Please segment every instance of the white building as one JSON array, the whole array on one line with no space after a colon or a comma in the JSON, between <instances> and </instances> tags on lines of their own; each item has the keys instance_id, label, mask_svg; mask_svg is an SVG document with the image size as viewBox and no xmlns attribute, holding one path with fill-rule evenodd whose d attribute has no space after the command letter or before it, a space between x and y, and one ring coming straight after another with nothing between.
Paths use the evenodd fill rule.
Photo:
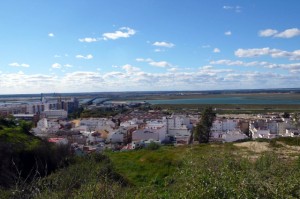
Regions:
<instances>
[{"instance_id":1,"label":"white building","mask_svg":"<svg viewBox=\"0 0 300 199\"><path fill-rule=\"evenodd\" d=\"M249 137L247 136L239 130L232 130L234 131L229 131L221 135L223 136L221 138L226 142L233 142L239 140L247 139Z\"/></svg>"},{"instance_id":2,"label":"white building","mask_svg":"<svg viewBox=\"0 0 300 199\"><path fill-rule=\"evenodd\" d=\"M260 138L265 138L269 139L270 138L274 138L275 136L275 134L272 135L270 132L270 130L266 128L260 128L254 127L256 126L252 123L250 123L250 127L249 128L250 134L251 134L253 139Z\"/></svg>"},{"instance_id":3,"label":"white building","mask_svg":"<svg viewBox=\"0 0 300 199\"><path fill-rule=\"evenodd\" d=\"M132 133L132 141L136 141L134 142L141 141L152 140L159 141L159 133L154 131L155 130L145 129L139 129L141 130L137 130Z\"/></svg>"},{"instance_id":4,"label":"white building","mask_svg":"<svg viewBox=\"0 0 300 199\"><path fill-rule=\"evenodd\" d=\"M238 126L239 120L225 119L217 119L219 120L215 120L212 125L211 131L213 132L217 132L230 131L237 130L238 128Z\"/></svg>"},{"instance_id":5,"label":"white building","mask_svg":"<svg viewBox=\"0 0 300 199\"><path fill-rule=\"evenodd\" d=\"M64 110L46 110L48 111L44 111L43 114L43 116L44 114L46 118L53 119L67 118L68 116L68 112Z\"/></svg>"},{"instance_id":6,"label":"white building","mask_svg":"<svg viewBox=\"0 0 300 199\"><path fill-rule=\"evenodd\" d=\"M192 126L190 122L190 119L184 116L175 116L173 115L170 117L165 118L167 126L167 132L166 136L177 138L175 137L187 137L191 136L191 134Z\"/></svg>"},{"instance_id":7,"label":"white building","mask_svg":"<svg viewBox=\"0 0 300 199\"><path fill-rule=\"evenodd\" d=\"M119 128L118 130L111 132L108 134L107 141L109 141L111 143L122 143L124 142L124 138L125 138L128 132L129 131L125 128Z\"/></svg>"}]
</instances>

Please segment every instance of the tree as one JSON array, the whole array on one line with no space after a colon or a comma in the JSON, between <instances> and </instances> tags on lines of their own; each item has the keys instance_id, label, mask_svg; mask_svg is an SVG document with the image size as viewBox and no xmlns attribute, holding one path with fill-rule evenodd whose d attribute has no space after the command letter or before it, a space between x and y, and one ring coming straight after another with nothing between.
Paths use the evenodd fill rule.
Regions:
<instances>
[{"instance_id":1,"label":"tree","mask_svg":"<svg viewBox=\"0 0 300 199\"><path fill-rule=\"evenodd\" d=\"M33 124L32 126L32 122L28 122L21 120L19 124L23 132L27 134L30 134L30 129L31 131Z\"/></svg>"},{"instance_id":2,"label":"tree","mask_svg":"<svg viewBox=\"0 0 300 199\"><path fill-rule=\"evenodd\" d=\"M282 116L284 118L290 118L290 114L286 112L284 112Z\"/></svg>"},{"instance_id":3,"label":"tree","mask_svg":"<svg viewBox=\"0 0 300 199\"><path fill-rule=\"evenodd\" d=\"M209 107L205 108L201 115L201 118L195 129L194 134L195 134L194 138L200 142L198 143L208 143L209 141L210 134L210 130L212 126L212 124L215 118L216 114L213 112L212 107Z\"/></svg>"}]
</instances>

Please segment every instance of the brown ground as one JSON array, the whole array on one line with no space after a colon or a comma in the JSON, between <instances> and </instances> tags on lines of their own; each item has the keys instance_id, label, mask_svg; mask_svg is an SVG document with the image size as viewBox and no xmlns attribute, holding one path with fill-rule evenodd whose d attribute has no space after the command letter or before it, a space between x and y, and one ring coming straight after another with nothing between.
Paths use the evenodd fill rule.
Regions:
<instances>
[{"instance_id":1,"label":"brown ground","mask_svg":"<svg viewBox=\"0 0 300 199\"><path fill-rule=\"evenodd\" d=\"M233 145L239 147L240 147L239 155L243 155L242 156L254 161L258 158L261 153L268 152L273 152L279 155L280 158L285 159L293 159L297 158L300 154L300 146L291 146L287 145L282 142L276 142L277 147L273 147L267 142L262 142L250 141L252 142L237 143Z\"/></svg>"}]
</instances>

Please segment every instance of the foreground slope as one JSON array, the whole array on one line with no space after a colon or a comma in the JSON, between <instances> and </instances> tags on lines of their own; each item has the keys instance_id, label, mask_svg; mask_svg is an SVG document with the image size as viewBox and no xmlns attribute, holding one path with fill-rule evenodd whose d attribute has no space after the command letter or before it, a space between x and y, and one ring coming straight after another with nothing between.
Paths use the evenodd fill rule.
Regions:
<instances>
[{"instance_id":1,"label":"foreground slope","mask_svg":"<svg viewBox=\"0 0 300 199\"><path fill-rule=\"evenodd\" d=\"M268 141L264 140L241 143L209 144L174 147L161 147L156 150L145 149L136 151L122 152L108 152L74 159L71 165L54 173L49 176L38 181L35 185L37 191L33 194L34 198L300 198L300 165L298 140L280 140ZM259 146L265 150L255 150Z\"/></svg>"}]
</instances>

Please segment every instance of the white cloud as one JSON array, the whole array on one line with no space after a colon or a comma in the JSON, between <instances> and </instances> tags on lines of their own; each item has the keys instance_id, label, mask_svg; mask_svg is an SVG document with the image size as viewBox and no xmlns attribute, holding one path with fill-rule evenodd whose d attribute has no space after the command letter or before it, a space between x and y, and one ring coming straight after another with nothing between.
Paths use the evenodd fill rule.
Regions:
<instances>
[{"instance_id":1,"label":"white cloud","mask_svg":"<svg viewBox=\"0 0 300 199\"><path fill-rule=\"evenodd\" d=\"M235 66L254 67L262 67L270 69L274 69L278 68L287 70L291 72L293 72L296 70L300 70L300 63L283 64L279 64L266 62L260 62L256 61L250 62L245 62L238 60L234 61L230 60L218 60L216 61L211 61L210 64L215 65L231 66Z\"/></svg>"},{"instance_id":2,"label":"white cloud","mask_svg":"<svg viewBox=\"0 0 300 199\"><path fill-rule=\"evenodd\" d=\"M154 46L161 47L171 48L175 46L175 44L168 42L163 42L165 41L160 42L156 41L158 42L154 42L152 45Z\"/></svg>"},{"instance_id":3,"label":"white cloud","mask_svg":"<svg viewBox=\"0 0 300 199\"><path fill-rule=\"evenodd\" d=\"M29 64L25 64L25 63L20 64L16 62L12 63L10 63L9 66L16 67L23 67L27 68L31 66Z\"/></svg>"},{"instance_id":4,"label":"white cloud","mask_svg":"<svg viewBox=\"0 0 300 199\"><path fill-rule=\"evenodd\" d=\"M199 69L200 73L212 75L217 75L219 73L230 73L234 71L231 69L215 69L211 66L207 65L207 66L200 67Z\"/></svg>"},{"instance_id":5,"label":"white cloud","mask_svg":"<svg viewBox=\"0 0 300 199\"><path fill-rule=\"evenodd\" d=\"M291 28L293 29L288 29L275 35L275 37L284 38L293 38L291 37L299 36L300 34L300 30L297 28Z\"/></svg>"},{"instance_id":6,"label":"white cloud","mask_svg":"<svg viewBox=\"0 0 300 199\"><path fill-rule=\"evenodd\" d=\"M232 32L230 31L226 31L224 34L227 36L231 36L232 34Z\"/></svg>"},{"instance_id":7,"label":"white cloud","mask_svg":"<svg viewBox=\"0 0 300 199\"><path fill-rule=\"evenodd\" d=\"M225 6L227 5L223 6L223 9L227 10L234 9L234 7L232 6Z\"/></svg>"},{"instance_id":8,"label":"white cloud","mask_svg":"<svg viewBox=\"0 0 300 199\"><path fill-rule=\"evenodd\" d=\"M0 73L0 89L3 94L22 93L29 90L34 93L49 92L74 92L115 91L132 91L179 90L200 90L223 89L268 88L278 87L278 85L292 85L296 87L300 87L300 69L295 65L290 74L281 74L275 73L271 70L267 72L240 71L236 71L232 69L221 69L210 66L203 66L197 70L189 71L177 71L171 67L168 72L160 73L149 73L142 71L138 68L127 64L121 67L119 67L120 71L103 72L93 71L77 71L69 73L61 73L61 76L56 76L55 74L45 75L38 74L30 75L23 72L13 73Z\"/></svg>"},{"instance_id":9,"label":"white cloud","mask_svg":"<svg viewBox=\"0 0 300 199\"><path fill-rule=\"evenodd\" d=\"M208 45L203 45L200 47L205 48L210 48L212 46Z\"/></svg>"},{"instance_id":10,"label":"white cloud","mask_svg":"<svg viewBox=\"0 0 300 199\"><path fill-rule=\"evenodd\" d=\"M128 73L130 74L135 73L141 71L140 68L134 67L128 64L127 64L123 66L122 65L122 69L123 69Z\"/></svg>"},{"instance_id":11,"label":"white cloud","mask_svg":"<svg viewBox=\"0 0 300 199\"><path fill-rule=\"evenodd\" d=\"M266 63L268 62L256 62L258 61L250 62L245 62L238 60L234 61L230 60L220 60L216 61L210 61L210 64L215 65L219 65L234 66L247 66L245 67L252 66L256 66L261 65Z\"/></svg>"},{"instance_id":12,"label":"white cloud","mask_svg":"<svg viewBox=\"0 0 300 199\"><path fill-rule=\"evenodd\" d=\"M219 48L214 48L213 51L215 53L220 53L221 52Z\"/></svg>"},{"instance_id":13,"label":"white cloud","mask_svg":"<svg viewBox=\"0 0 300 199\"><path fill-rule=\"evenodd\" d=\"M52 68L58 69L61 68L61 64L57 63L53 63L55 64L52 64Z\"/></svg>"},{"instance_id":14,"label":"white cloud","mask_svg":"<svg viewBox=\"0 0 300 199\"><path fill-rule=\"evenodd\" d=\"M142 58L137 58L136 61L139 62L152 62L153 60L149 58L146 59Z\"/></svg>"},{"instance_id":15,"label":"white cloud","mask_svg":"<svg viewBox=\"0 0 300 199\"><path fill-rule=\"evenodd\" d=\"M264 37L269 37L274 35L279 31L272 29L267 29L259 31L259 36Z\"/></svg>"},{"instance_id":16,"label":"white cloud","mask_svg":"<svg viewBox=\"0 0 300 199\"><path fill-rule=\"evenodd\" d=\"M76 58L81 59L87 59L88 60L93 58L93 55L89 54L85 56L81 55L76 55Z\"/></svg>"},{"instance_id":17,"label":"white cloud","mask_svg":"<svg viewBox=\"0 0 300 199\"><path fill-rule=\"evenodd\" d=\"M242 11L242 9L241 11L242 7L237 5L238 6L232 6L226 5L222 7L224 8L222 9L228 10L232 10L238 13Z\"/></svg>"},{"instance_id":18,"label":"white cloud","mask_svg":"<svg viewBox=\"0 0 300 199\"><path fill-rule=\"evenodd\" d=\"M291 60L300 60L300 50L296 50L291 52L285 51L278 49L271 49L267 47L266 48L262 48L244 49L239 49L235 51L235 55L238 57L255 57L268 55L274 58L287 58Z\"/></svg>"},{"instance_id":19,"label":"white cloud","mask_svg":"<svg viewBox=\"0 0 300 199\"><path fill-rule=\"evenodd\" d=\"M81 42L88 42L86 43L96 42L100 40L101 39L95 38L88 37L79 39L77 39Z\"/></svg>"},{"instance_id":20,"label":"white cloud","mask_svg":"<svg viewBox=\"0 0 300 199\"><path fill-rule=\"evenodd\" d=\"M167 71L172 72L177 72L181 69L174 67L167 69Z\"/></svg>"},{"instance_id":21,"label":"white cloud","mask_svg":"<svg viewBox=\"0 0 300 199\"><path fill-rule=\"evenodd\" d=\"M63 66L69 68L73 67L71 64L66 64Z\"/></svg>"},{"instance_id":22,"label":"white cloud","mask_svg":"<svg viewBox=\"0 0 300 199\"><path fill-rule=\"evenodd\" d=\"M123 27L119 29L119 30L112 33L106 33L102 34L104 40L106 40L110 39L115 40L121 38L128 38L136 34L136 31L135 30L128 27Z\"/></svg>"},{"instance_id":23,"label":"white cloud","mask_svg":"<svg viewBox=\"0 0 300 199\"><path fill-rule=\"evenodd\" d=\"M48 36L50 37L54 37L54 33L49 33Z\"/></svg>"},{"instance_id":24,"label":"white cloud","mask_svg":"<svg viewBox=\"0 0 300 199\"><path fill-rule=\"evenodd\" d=\"M290 28L292 29L287 29L281 32L278 32L278 30L272 29L267 29L259 31L259 36L264 37L271 37L271 36L279 38L292 38L300 35L300 30L297 28Z\"/></svg>"},{"instance_id":25,"label":"white cloud","mask_svg":"<svg viewBox=\"0 0 300 199\"><path fill-rule=\"evenodd\" d=\"M163 68L173 66L171 64L165 61L161 61L157 62L153 61L148 63L150 64L149 65L158 67L162 67Z\"/></svg>"},{"instance_id":26,"label":"white cloud","mask_svg":"<svg viewBox=\"0 0 300 199\"><path fill-rule=\"evenodd\" d=\"M156 48L158 49L154 49L154 52L158 52L156 53L161 52L166 52L164 51L166 50L162 49Z\"/></svg>"},{"instance_id":27,"label":"white cloud","mask_svg":"<svg viewBox=\"0 0 300 199\"><path fill-rule=\"evenodd\" d=\"M166 61L155 61L150 58L145 59L143 58L137 58L136 61L139 62L146 62L150 65L152 66L165 68L166 67L170 67L173 65L171 64Z\"/></svg>"}]
</instances>

